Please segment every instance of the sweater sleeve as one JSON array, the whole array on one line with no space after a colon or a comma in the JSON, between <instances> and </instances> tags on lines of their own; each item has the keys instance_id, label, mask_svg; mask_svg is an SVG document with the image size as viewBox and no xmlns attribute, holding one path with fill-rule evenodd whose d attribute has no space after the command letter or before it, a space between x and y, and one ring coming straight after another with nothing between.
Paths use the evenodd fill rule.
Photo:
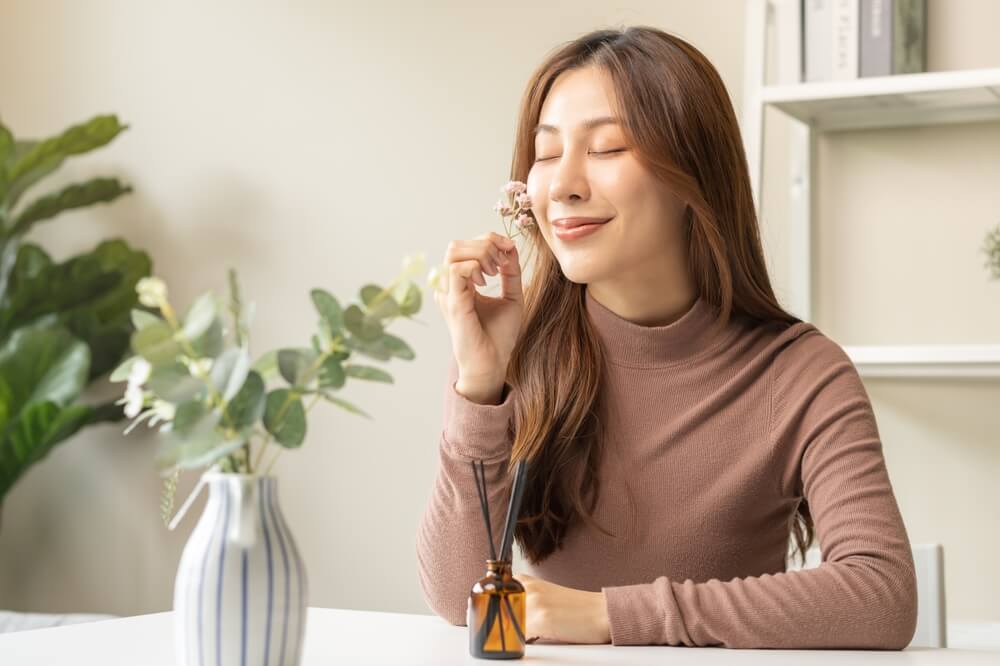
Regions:
<instances>
[{"instance_id":1,"label":"sweater sleeve","mask_svg":"<svg viewBox=\"0 0 1000 666\"><path fill-rule=\"evenodd\" d=\"M801 334L771 362L772 388L771 442L777 454L786 457L782 481L784 492L804 498L814 520L815 534L822 547L822 563L816 568L705 582L678 581L662 576L649 583L603 588L613 644L658 644L744 648L904 649L912 639L916 626L916 579L910 543L892 490L870 401L856 368L841 347L807 323L800 323Z\"/></svg>"},{"instance_id":2,"label":"sweater sleeve","mask_svg":"<svg viewBox=\"0 0 1000 666\"><path fill-rule=\"evenodd\" d=\"M488 502L495 548L499 549L510 490L510 480L507 471L513 444L512 419L514 407L514 394L509 383L505 383L499 405L478 404L467 399L455 390L459 367L451 355L444 394L443 427L439 440L437 475L418 527L416 542L417 569L424 600L432 611L453 625L465 625L468 599L472 586L486 573L486 561L490 556L489 542L476 488L471 461L483 460L488 492Z\"/></svg>"}]
</instances>

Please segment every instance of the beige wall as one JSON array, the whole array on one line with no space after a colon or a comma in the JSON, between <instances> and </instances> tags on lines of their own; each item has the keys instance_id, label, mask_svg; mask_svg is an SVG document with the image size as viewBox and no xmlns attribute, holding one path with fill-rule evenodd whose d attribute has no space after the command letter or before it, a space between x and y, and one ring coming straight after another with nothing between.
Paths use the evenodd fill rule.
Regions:
<instances>
[{"instance_id":1,"label":"beige wall","mask_svg":"<svg viewBox=\"0 0 1000 666\"><path fill-rule=\"evenodd\" d=\"M66 164L58 183L94 174L120 174L137 192L113 206L66 215L34 236L61 257L115 235L148 249L181 304L208 287L223 289L226 266L239 268L248 300L256 300L255 349L307 342L314 320L307 290L319 285L346 296L363 282L393 276L404 254L422 249L437 261L451 238L472 237L496 226L491 206L508 169L516 105L527 76L549 48L593 28L621 24L653 24L689 38L716 64L738 104L742 86L743 3L737 0L513 3L268 3L0 0L0 114L19 135L46 135L97 113L116 112L132 127L108 148ZM1000 124L849 133L823 140L819 150L816 324L841 344L896 342L995 342L1000 334L1000 282L989 283L977 250L987 229L1000 221ZM413 547L416 526L434 476L448 335L432 302L419 323L395 329L417 349L417 361L392 365L397 386L358 386L353 399L377 417L371 422L331 409L314 409L308 444L279 463L281 498L309 565L312 605L426 613L416 578ZM202 502L175 533L166 532L158 517L159 484L151 466L155 440L141 428L124 439L118 426L101 426L62 446L17 485L5 503L0 543L0 609L134 614L169 609L176 562ZM994 563L1000 540L1000 415L998 382L869 381L892 478L912 540L945 543L950 613L957 619L1000 621L1000 573ZM1000 48L988 26L1000 24L1000 5L986 0L930 0L930 69L1000 66ZM785 293L784 219L785 121L769 113L763 227L775 284ZM181 483L181 498L194 482L193 474Z\"/></svg>"}]
</instances>

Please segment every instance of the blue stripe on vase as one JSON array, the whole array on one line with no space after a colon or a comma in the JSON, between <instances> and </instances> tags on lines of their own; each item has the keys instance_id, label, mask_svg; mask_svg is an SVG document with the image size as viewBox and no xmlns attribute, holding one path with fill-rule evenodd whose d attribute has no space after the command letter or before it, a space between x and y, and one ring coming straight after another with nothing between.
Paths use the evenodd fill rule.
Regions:
<instances>
[{"instance_id":1,"label":"blue stripe on vase","mask_svg":"<svg viewBox=\"0 0 1000 666\"><path fill-rule=\"evenodd\" d=\"M299 657L298 653L302 643L301 639L304 632L305 622L306 616L304 607L304 591L303 587L304 579L304 568L295 540L290 537L291 533L283 514L279 509L277 513L281 526L282 531L289 536L289 543L292 553L292 559L295 569L298 592L296 611L296 616L298 619L298 624L296 628L296 634L298 638L295 643L295 648L293 664L297 664Z\"/></svg>"},{"instance_id":2,"label":"blue stripe on vase","mask_svg":"<svg viewBox=\"0 0 1000 666\"><path fill-rule=\"evenodd\" d=\"M273 488L269 488L268 495L268 506L272 521L275 527L275 531L278 541L282 557L284 571L285 587L284 612L280 653L281 655L280 664L283 666L286 652L286 642L290 608L289 598L290 592L290 584L289 575L288 558L281 526L275 518L275 511L273 495Z\"/></svg>"},{"instance_id":3,"label":"blue stripe on vase","mask_svg":"<svg viewBox=\"0 0 1000 666\"><path fill-rule=\"evenodd\" d=\"M230 502L229 495L229 490L228 486L223 494L225 507L223 528L220 538L221 545L218 572L217 597L216 638L216 656L217 666L222 666L221 653L222 642L221 638L222 620L222 594L224 575L224 568L226 539L228 530Z\"/></svg>"},{"instance_id":4,"label":"blue stripe on vase","mask_svg":"<svg viewBox=\"0 0 1000 666\"><path fill-rule=\"evenodd\" d=\"M273 607L273 568L272 555L269 531L267 525L265 497L265 492L270 486L270 481L265 478L262 482L263 486L260 490L260 511L267 558L267 579L268 583L267 592L267 607L265 641L265 648L263 666L268 666Z\"/></svg>"},{"instance_id":5,"label":"blue stripe on vase","mask_svg":"<svg viewBox=\"0 0 1000 666\"><path fill-rule=\"evenodd\" d=\"M248 563L248 559L247 548L242 548L242 584L241 591L242 607L241 630L241 662L242 666L246 666L247 638L247 618L248 612L247 603L248 571L247 573Z\"/></svg>"},{"instance_id":6,"label":"blue stripe on vase","mask_svg":"<svg viewBox=\"0 0 1000 666\"><path fill-rule=\"evenodd\" d=\"M198 662L199 666L203 666L204 662L204 588L207 572L207 566L211 550L211 546L214 535L214 526L218 521L216 517L211 526L207 528L208 536L201 565L200 572L197 582L197 621L198 643ZM217 513L222 514L222 504L218 503Z\"/></svg>"}]
</instances>

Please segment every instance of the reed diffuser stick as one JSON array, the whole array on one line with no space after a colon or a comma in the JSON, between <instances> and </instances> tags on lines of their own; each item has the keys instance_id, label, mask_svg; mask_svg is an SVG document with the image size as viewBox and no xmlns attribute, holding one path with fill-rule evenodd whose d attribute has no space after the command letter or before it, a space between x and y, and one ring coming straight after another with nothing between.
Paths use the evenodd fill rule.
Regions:
<instances>
[{"instance_id":1,"label":"reed diffuser stick","mask_svg":"<svg viewBox=\"0 0 1000 666\"><path fill-rule=\"evenodd\" d=\"M479 497L481 508L486 526L487 534L489 541L489 546L491 559L497 559L492 531L488 502L487 488L485 477L484 462L478 461L481 467L477 468L476 460L471 462L476 483L477 493ZM482 469L482 480L480 483L480 476L479 469Z\"/></svg>"},{"instance_id":2,"label":"reed diffuser stick","mask_svg":"<svg viewBox=\"0 0 1000 666\"><path fill-rule=\"evenodd\" d=\"M514 528L516 523L524 487L524 479L526 468L526 461L522 458L517 464L517 466L506 517L503 538L501 545L500 558L503 560L510 559L512 548L512 540Z\"/></svg>"},{"instance_id":3,"label":"reed diffuser stick","mask_svg":"<svg viewBox=\"0 0 1000 666\"><path fill-rule=\"evenodd\" d=\"M526 644L526 640L509 599L501 593L490 597L486 617L477 634L476 641L481 651L485 651L485 645L494 623L498 622L503 652L507 650L501 607L501 597L506 606L511 622L522 644ZM517 466L510 496L501 545L500 561L509 561L512 553L512 544L513 528L516 522L523 493L526 462L522 459ZM491 559L497 560L489 511L488 490L485 475L485 464L480 459L478 467L475 461L471 462L476 483L477 491L490 545Z\"/></svg>"}]
</instances>

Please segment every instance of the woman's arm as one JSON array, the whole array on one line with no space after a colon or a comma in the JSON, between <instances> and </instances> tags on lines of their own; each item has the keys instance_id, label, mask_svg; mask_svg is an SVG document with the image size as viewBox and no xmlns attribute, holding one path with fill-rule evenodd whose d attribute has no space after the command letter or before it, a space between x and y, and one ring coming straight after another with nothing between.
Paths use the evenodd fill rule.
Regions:
<instances>
[{"instance_id":1,"label":"woman's arm","mask_svg":"<svg viewBox=\"0 0 1000 666\"><path fill-rule=\"evenodd\" d=\"M783 482L786 492L799 494L807 499L823 554L822 564L812 569L696 583L660 577L650 583L603 588L613 644L658 644L744 648L852 648L903 649L915 633L917 608L916 581L911 548L887 472L877 427L868 395L848 354L809 324L799 324L803 333L772 362L772 445L787 462Z\"/></svg>"},{"instance_id":2,"label":"woman's arm","mask_svg":"<svg viewBox=\"0 0 1000 666\"><path fill-rule=\"evenodd\" d=\"M439 444L439 468L430 496L418 528L416 543L418 574L425 601L435 613L454 625L465 625L468 598L472 585L485 574L489 545L470 461L480 460L484 462L495 548L499 548L510 490L510 480L507 470L514 438L508 424L512 421L514 404L510 384L505 384L498 405L475 403L457 392L454 385L458 378L458 366L452 355L449 365L444 400L444 422Z\"/></svg>"}]
</instances>

